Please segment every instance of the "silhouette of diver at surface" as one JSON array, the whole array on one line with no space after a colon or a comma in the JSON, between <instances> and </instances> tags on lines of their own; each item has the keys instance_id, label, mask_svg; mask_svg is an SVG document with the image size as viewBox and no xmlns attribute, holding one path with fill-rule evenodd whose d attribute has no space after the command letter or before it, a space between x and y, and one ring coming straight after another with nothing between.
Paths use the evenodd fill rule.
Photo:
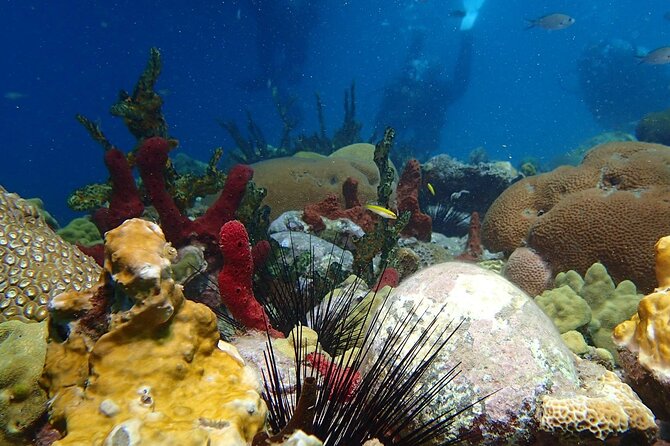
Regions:
<instances>
[{"instance_id":1,"label":"silhouette of diver at surface","mask_svg":"<svg viewBox=\"0 0 670 446\"><path fill-rule=\"evenodd\" d=\"M448 107L463 95L468 85L471 72L473 49L473 40L471 31L462 32L460 47L453 75L449 77L445 75L443 66L423 57L425 34L419 31L414 33L401 75L385 87L375 122L373 141L378 140L386 127L391 126L396 130L396 153L411 151L413 156L423 161L439 146L441 130L445 124Z\"/></svg>"},{"instance_id":2,"label":"silhouette of diver at surface","mask_svg":"<svg viewBox=\"0 0 670 446\"><path fill-rule=\"evenodd\" d=\"M245 85L249 91L278 85L295 84L301 79L301 69L305 62L308 54L309 33L316 24L318 19L317 0L249 0L257 26L256 35L256 42L258 65L258 73L252 81Z\"/></svg>"}]
</instances>

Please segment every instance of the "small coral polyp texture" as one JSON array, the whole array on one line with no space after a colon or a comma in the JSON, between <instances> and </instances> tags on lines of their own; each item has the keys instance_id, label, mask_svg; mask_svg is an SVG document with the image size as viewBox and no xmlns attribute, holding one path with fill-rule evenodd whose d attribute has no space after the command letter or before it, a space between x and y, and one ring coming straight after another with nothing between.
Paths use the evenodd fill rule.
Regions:
<instances>
[{"instance_id":1,"label":"small coral polyp texture","mask_svg":"<svg viewBox=\"0 0 670 446\"><path fill-rule=\"evenodd\" d=\"M75 247L64 241L54 233L34 206L14 193L10 193L0 186L0 322L11 320L19 320L25 322L43 321L48 315L47 304L50 298L65 291L82 291L94 285L100 270L93 260Z\"/></svg>"},{"instance_id":2,"label":"small coral polyp texture","mask_svg":"<svg viewBox=\"0 0 670 446\"><path fill-rule=\"evenodd\" d=\"M96 340L90 338L74 324L66 341L62 343L52 342L49 346L45 376L53 402L50 415L52 423L65 422L65 437L53 444L58 446L75 445L193 445L246 446L262 427L266 416L266 407L259 393L259 381L234 347L219 340L215 314L204 305L185 300L181 288L171 277L170 260L175 252L157 225L140 219L131 219L106 234L105 271L101 278L105 287L114 287L115 300L121 296L133 305L129 309L112 314L109 330Z\"/></svg>"}]
</instances>

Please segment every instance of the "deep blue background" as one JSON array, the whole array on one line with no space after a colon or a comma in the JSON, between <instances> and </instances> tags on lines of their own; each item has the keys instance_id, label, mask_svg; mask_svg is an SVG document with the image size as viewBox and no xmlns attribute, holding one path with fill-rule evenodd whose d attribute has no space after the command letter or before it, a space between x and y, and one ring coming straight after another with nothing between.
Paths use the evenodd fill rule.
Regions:
<instances>
[{"instance_id":1,"label":"deep blue background","mask_svg":"<svg viewBox=\"0 0 670 446\"><path fill-rule=\"evenodd\" d=\"M250 0L226 1L160 2L136 1L98 2L65 0L61 2L1 1L0 6L0 37L3 47L0 75L0 185L25 197L40 196L62 224L75 215L66 208L65 199L72 190L87 183L103 181L107 176L102 160L102 150L73 118L79 112L99 122L111 141L127 151L134 145L122 122L108 113L121 88L131 91L147 60L150 46L161 48L164 66L157 88L166 92L164 111L172 134L181 141L179 150L206 161L215 146L233 147L216 119L236 119L242 124L245 110L251 110L272 142L277 142L280 126L267 88L249 92L241 87L259 73L255 41L258 30ZM463 158L474 148L483 146L492 158L516 161L531 154L546 161L605 130L594 121L578 93L576 61L584 47L601 39L619 38L648 49L670 45L670 22L663 17L670 7L665 0L631 1L536 0L487 0L473 29L475 50L471 82L464 96L450 108L439 151ZM358 118L364 123L363 136L369 137L384 85L401 70L413 28L424 27L428 36L425 57L442 61L450 73L461 36L457 20L449 17L449 11L459 8L459 0L316 0L319 16L308 37L308 52L299 83L287 87L302 99L303 128L310 133L317 130L314 108L314 91L321 93L330 131L341 124L343 91L353 79L357 82ZM561 11L576 18L575 25L562 31L524 30L524 19ZM666 66L640 66L641 70L668 70ZM272 0L297 6L298 1Z\"/></svg>"}]
</instances>

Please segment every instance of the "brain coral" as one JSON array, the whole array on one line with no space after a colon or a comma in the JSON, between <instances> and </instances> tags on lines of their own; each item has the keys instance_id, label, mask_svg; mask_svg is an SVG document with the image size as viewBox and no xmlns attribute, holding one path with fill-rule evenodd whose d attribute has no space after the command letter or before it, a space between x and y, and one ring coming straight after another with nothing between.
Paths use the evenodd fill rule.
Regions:
<instances>
[{"instance_id":1,"label":"brain coral","mask_svg":"<svg viewBox=\"0 0 670 446\"><path fill-rule=\"evenodd\" d=\"M10 193L0 186L0 323L7 320L38 321L45 319L48 313L46 305L50 298L64 291L80 291L92 287L97 281L100 271L94 260L57 236L40 215L38 209L16 194Z\"/></svg>"},{"instance_id":2,"label":"brain coral","mask_svg":"<svg viewBox=\"0 0 670 446\"><path fill-rule=\"evenodd\" d=\"M510 187L496 200L487 213L483 225L483 243L488 249L510 253L519 246L527 246L533 249L548 262L554 273L572 269L582 274L595 262L603 263L615 281L630 279L646 292L653 288L653 246L657 239L670 231L670 149L666 146L637 142L616 142L601 145L588 152L580 166L563 166L551 172L524 179Z\"/></svg>"},{"instance_id":3,"label":"brain coral","mask_svg":"<svg viewBox=\"0 0 670 446\"><path fill-rule=\"evenodd\" d=\"M320 201L329 194L335 194L343 203L342 184L349 176L358 181L359 198L364 202L376 199L376 190L379 180L379 172L372 158L374 146L370 144L355 144L343 148L326 157L320 156L309 157L299 156L277 158L252 164L254 172L254 182L259 186L267 188L268 192L264 202L272 208L271 219L276 218L285 211L303 209L306 204Z\"/></svg>"}]
</instances>

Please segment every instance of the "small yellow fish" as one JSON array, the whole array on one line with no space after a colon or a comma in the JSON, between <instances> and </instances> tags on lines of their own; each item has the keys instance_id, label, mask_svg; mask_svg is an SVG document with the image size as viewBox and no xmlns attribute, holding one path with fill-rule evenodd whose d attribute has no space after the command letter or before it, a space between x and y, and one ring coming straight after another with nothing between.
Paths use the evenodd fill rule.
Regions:
<instances>
[{"instance_id":1,"label":"small yellow fish","mask_svg":"<svg viewBox=\"0 0 670 446\"><path fill-rule=\"evenodd\" d=\"M379 205L367 204L364 207L375 214L387 219L397 219L397 215L392 211Z\"/></svg>"},{"instance_id":2,"label":"small yellow fish","mask_svg":"<svg viewBox=\"0 0 670 446\"><path fill-rule=\"evenodd\" d=\"M432 184L431 183L427 183L426 185L428 190L431 194L431 195L435 196L435 190Z\"/></svg>"}]
</instances>

